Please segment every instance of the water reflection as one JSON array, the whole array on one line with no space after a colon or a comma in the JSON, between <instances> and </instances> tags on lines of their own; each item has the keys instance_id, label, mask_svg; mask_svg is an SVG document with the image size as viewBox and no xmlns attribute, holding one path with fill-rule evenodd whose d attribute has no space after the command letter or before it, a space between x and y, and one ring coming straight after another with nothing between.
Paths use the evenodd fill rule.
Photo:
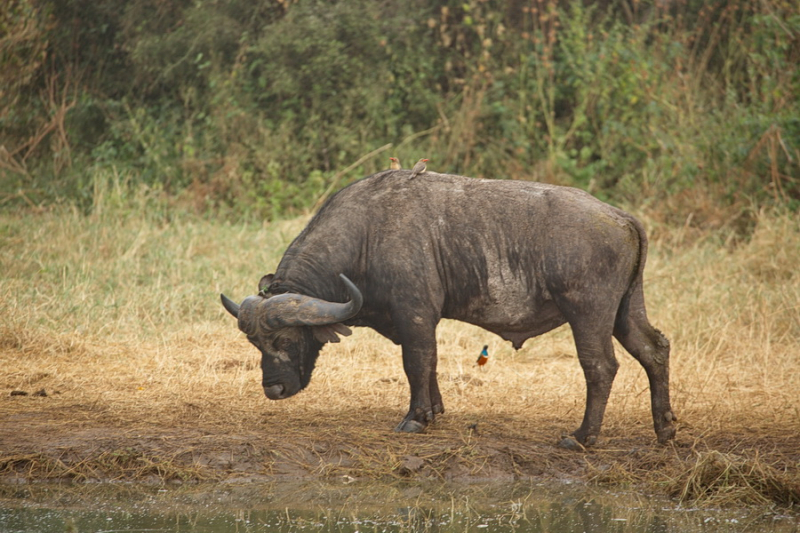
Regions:
<instances>
[{"instance_id":1,"label":"water reflection","mask_svg":"<svg viewBox=\"0 0 800 533\"><path fill-rule=\"evenodd\" d=\"M415 485L346 485L284 482L267 485L252 485L162 488L134 486L46 486L0 487L0 531L7 533L65 533L180 532L195 533L296 532L317 531L351 533L424 531L433 532L631 533L764 531L778 533L797 532L797 518L751 511L691 510L676 508L674 502L644 498L635 494L604 492L581 487L525 484Z\"/></svg>"}]
</instances>

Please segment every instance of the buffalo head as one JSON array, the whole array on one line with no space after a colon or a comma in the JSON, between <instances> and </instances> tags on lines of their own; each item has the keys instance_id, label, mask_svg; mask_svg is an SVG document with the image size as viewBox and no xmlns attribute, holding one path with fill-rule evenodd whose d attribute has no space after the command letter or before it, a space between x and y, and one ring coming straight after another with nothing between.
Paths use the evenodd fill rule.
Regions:
<instances>
[{"instance_id":1,"label":"buffalo head","mask_svg":"<svg viewBox=\"0 0 800 533\"><path fill-rule=\"evenodd\" d=\"M361 292L345 275L339 274L351 297L348 303L338 303L293 293L269 295L262 291L257 295L247 297L238 305L223 294L221 298L224 308L238 320L239 329L246 334L249 341L262 352L262 386L267 397L274 400L287 398L297 393L308 385L319 352L325 342L339 342L337 334L350 335L352 331L341 323L357 314L363 303Z\"/></svg>"}]
</instances>

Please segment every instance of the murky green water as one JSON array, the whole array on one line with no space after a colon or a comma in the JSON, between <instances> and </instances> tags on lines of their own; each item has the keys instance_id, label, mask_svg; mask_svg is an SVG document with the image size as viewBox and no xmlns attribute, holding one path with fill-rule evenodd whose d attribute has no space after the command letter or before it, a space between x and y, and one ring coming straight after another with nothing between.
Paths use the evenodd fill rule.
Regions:
<instances>
[{"instance_id":1,"label":"murky green water","mask_svg":"<svg viewBox=\"0 0 800 533\"><path fill-rule=\"evenodd\" d=\"M0 487L0 533L81 533L186 532L196 533L325 531L346 533L423 531L438 532L540 532L557 533L580 532L701 532L705 533L756 531L787 533L799 531L797 517L763 510L683 509L670 500L648 498L632 493L609 492L568 485L546 486L531 484L452 484L377 485L304 483L283 482L266 485L223 485L164 488L113 485L55 486L26 485Z\"/></svg>"}]
</instances>

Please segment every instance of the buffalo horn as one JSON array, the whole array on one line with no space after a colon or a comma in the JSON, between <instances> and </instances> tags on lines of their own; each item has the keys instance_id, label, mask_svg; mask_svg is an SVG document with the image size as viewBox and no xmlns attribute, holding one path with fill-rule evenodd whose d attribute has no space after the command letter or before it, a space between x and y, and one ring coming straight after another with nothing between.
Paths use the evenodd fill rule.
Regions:
<instances>
[{"instance_id":1,"label":"buffalo horn","mask_svg":"<svg viewBox=\"0 0 800 533\"><path fill-rule=\"evenodd\" d=\"M281 294L269 298L265 301L262 318L269 329L276 329L289 326L317 326L338 323L353 317L360 309L363 303L363 297L358 288L344 275L339 274L348 291L351 301L344 303L330 302L320 299L292 293Z\"/></svg>"},{"instance_id":2,"label":"buffalo horn","mask_svg":"<svg viewBox=\"0 0 800 533\"><path fill-rule=\"evenodd\" d=\"M263 302L263 298L259 296L248 296L240 305L231 300L223 294L221 296L222 304L229 313L238 319L239 329L247 335L255 335L257 332L257 318L258 314L257 310L258 304Z\"/></svg>"},{"instance_id":3,"label":"buffalo horn","mask_svg":"<svg viewBox=\"0 0 800 533\"><path fill-rule=\"evenodd\" d=\"M226 310L233 316L238 319L240 305L236 303L223 294L221 296L222 303Z\"/></svg>"},{"instance_id":4,"label":"buffalo horn","mask_svg":"<svg viewBox=\"0 0 800 533\"><path fill-rule=\"evenodd\" d=\"M238 321L239 329L246 334L252 336L258 332L258 317L259 317L265 302L264 297L255 295L246 297L239 308Z\"/></svg>"}]
</instances>

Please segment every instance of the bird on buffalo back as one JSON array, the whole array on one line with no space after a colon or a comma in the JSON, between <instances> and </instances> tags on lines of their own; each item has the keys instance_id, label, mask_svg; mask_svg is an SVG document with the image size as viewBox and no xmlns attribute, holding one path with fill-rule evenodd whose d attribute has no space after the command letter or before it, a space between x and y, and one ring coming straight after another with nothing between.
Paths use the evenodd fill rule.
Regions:
<instances>
[{"instance_id":1,"label":"bird on buffalo back","mask_svg":"<svg viewBox=\"0 0 800 533\"><path fill-rule=\"evenodd\" d=\"M402 167L399 159L395 157L391 157L389 158L391 162L390 167L391 170L400 170Z\"/></svg>"},{"instance_id":2,"label":"bird on buffalo back","mask_svg":"<svg viewBox=\"0 0 800 533\"><path fill-rule=\"evenodd\" d=\"M488 345L484 345L484 346L477 359L476 363L481 369L488 361L489 356L488 351Z\"/></svg>"},{"instance_id":3,"label":"bird on buffalo back","mask_svg":"<svg viewBox=\"0 0 800 533\"><path fill-rule=\"evenodd\" d=\"M409 179L413 179L418 175L426 172L426 163L430 160L423 158L416 163L412 169L411 175Z\"/></svg>"}]
</instances>

